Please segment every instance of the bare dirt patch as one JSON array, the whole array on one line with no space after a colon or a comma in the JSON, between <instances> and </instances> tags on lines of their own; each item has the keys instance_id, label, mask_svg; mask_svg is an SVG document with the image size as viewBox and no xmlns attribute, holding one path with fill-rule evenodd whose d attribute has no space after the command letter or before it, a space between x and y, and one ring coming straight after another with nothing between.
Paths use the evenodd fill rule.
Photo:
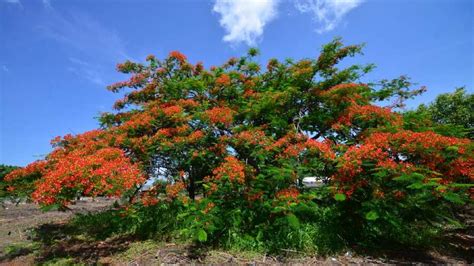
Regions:
<instances>
[{"instance_id":1,"label":"bare dirt patch","mask_svg":"<svg viewBox=\"0 0 474 266\"><path fill-rule=\"evenodd\" d=\"M63 211L52 211L44 212L39 209L37 205L29 203L21 203L17 204L11 203L5 203L3 207L0 207L0 263L5 256L5 249L10 246L19 245L19 250L12 253L28 253L29 251L28 244L32 244L32 230L46 224L55 223L64 223L75 214L99 211L104 209L111 205L113 201L109 199L97 199L95 200L88 199L77 201L77 204L71 206L71 210L62 212Z\"/></svg>"}]
</instances>

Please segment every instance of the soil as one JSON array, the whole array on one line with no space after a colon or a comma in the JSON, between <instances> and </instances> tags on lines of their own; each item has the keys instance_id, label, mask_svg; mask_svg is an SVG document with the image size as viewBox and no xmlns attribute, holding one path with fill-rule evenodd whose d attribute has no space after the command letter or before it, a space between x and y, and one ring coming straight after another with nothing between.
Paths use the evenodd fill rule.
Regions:
<instances>
[{"instance_id":1,"label":"soil","mask_svg":"<svg viewBox=\"0 0 474 266\"><path fill-rule=\"evenodd\" d=\"M279 264L313 265L318 264L387 264L410 264L414 263L443 264L472 264L474 256L474 238L471 231L453 232L447 238L450 242L449 249L425 251L415 250L392 251L381 254L363 255L348 252L343 255L328 257L309 256L292 250L282 250L281 255L277 256L254 254L233 253L214 249L206 250L191 245L170 243L160 243L135 239L128 237L114 237L101 241L87 241L69 237L64 229L67 222L75 214L101 211L112 205L114 201L106 199L87 199L78 201L69 211L64 212L56 211L42 212L36 205L28 203L13 204L9 203L0 208L0 265L30 265L55 262L60 265L76 263L112 265L145 265L176 264L248 264L256 265ZM40 245L36 236L32 235L33 231L41 235Z\"/></svg>"},{"instance_id":2,"label":"soil","mask_svg":"<svg viewBox=\"0 0 474 266\"><path fill-rule=\"evenodd\" d=\"M17 204L13 203L5 203L0 206L0 265L6 264L11 265L23 265L34 264L34 260L30 254L33 250L28 248L28 244L33 244L31 233L35 229L45 225L66 223L68 219L76 214L81 213L93 212L106 209L114 202L109 199L84 199L76 202L76 204L71 206L69 211L52 211L44 212L40 210L36 204L22 202ZM6 254L6 248L13 246L21 246L19 250L14 252L13 256Z\"/></svg>"},{"instance_id":3,"label":"soil","mask_svg":"<svg viewBox=\"0 0 474 266\"><path fill-rule=\"evenodd\" d=\"M72 216L78 213L84 213L103 210L112 204L114 202L109 199L98 199L94 200L88 199L77 201L75 205L72 205L70 211L52 211L44 212L39 209L37 205L29 203L23 203L15 204L6 202L4 208L0 207L0 252L9 245L29 240L28 231L32 228L37 226L54 222L57 223L66 221Z\"/></svg>"}]
</instances>

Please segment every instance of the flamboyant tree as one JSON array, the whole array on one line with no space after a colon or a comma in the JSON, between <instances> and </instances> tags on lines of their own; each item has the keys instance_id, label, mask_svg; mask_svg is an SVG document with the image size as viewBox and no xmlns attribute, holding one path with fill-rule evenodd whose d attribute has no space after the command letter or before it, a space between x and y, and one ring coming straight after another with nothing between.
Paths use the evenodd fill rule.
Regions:
<instances>
[{"instance_id":1,"label":"flamboyant tree","mask_svg":"<svg viewBox=\"0 0 474 266\"><path fill-rule=\"evenodd\" d=\"M117 65L118 71L131 75L129 80L110 85L108 89L116 93L125 91L124 97L115 103L116 112L105 113L100 117L101 129L53 140L54 150L44 159L8 175L5 179L13 181L32 174L40 175L32 198L43 205L66 205L78 195L126 196L147 206L159 204L191 204L198 239L205 240L208 233L222 231L230 225L221 218L224 213L238 217L237 210L249 212L244 219L253 219L251 225L286 217L292 226L309 217L303 209L323 199L300 186L304 176L326 177L331 181L325 188L327 200L339 202L354 216L373 221L384 215L390 218L389 208L402 208L406 202L416 201L431 204L444 201L462 202L467 198L474 171L473 146L470 140L442 136L431 132L415 132L404 129L403 117L390 109L401 107L404 101L423 92L424 88L412 90L407 77L365 85L359 80L374 67L355 65L342 69L337 68L340 60L360 53L361 45L345 46L337 39L324 46L318 58L280 61L271 59L264 70L253 60L258 51L252 48L245 57L231 59L221 66L205 69L202 63L191 64L183 54L175 51L162 61L149 55L145 64L127 62ZM136 193L147 180L155 180L154 186L138 198ZM391 103L382 108L378 103Z\"/></svg>"}]
</instances>

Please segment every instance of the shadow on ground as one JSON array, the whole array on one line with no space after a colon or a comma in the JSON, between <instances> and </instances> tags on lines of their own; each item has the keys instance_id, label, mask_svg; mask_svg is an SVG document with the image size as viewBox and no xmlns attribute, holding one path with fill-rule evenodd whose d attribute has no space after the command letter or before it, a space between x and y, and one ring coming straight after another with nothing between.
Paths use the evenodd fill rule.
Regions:
<instances>
[{"instance_id":1,"label":"shadow on ground","mask_svg":"<svg viewBox=\"0 0 474 266\"><path fill-rule=\"evenodd\" d=\"M36 258L35 261L39 263L58 258L74 258L74 262L95 263L102 257L110 256L116 253L121 252L127 249L129 244L135 240L131 236L125 236L117 237L101 241L89 239L81 239L76 235L71 232L71 228L64 224L45 224L36 229L36 236L33 240L41 243L42 248Z\"/></svg>"},{"instance_id":2,"label":"shadow on ground","mask_svg":"<svg viewBox=\"0 0 474 266\"><path fill-rule=\"evenodd\" d=\"M110 256L127 249L130 243L136 240L132 237L128 236L115 237L104 240L94 240L89 238L85 238L72 232L74 228L65 223L47 223L40 226L33 230L31 240L39 244L36 248L19 248L8 253L0 258L0 262L5 262L10 261L18 257L28 255L34 253L34 263L42 263L53 259L72 258L75 262L90 263L97 263L100 258Z\"/></svg>"},{"instance_id":3,"label":"shadow on ground","mask_svg":"<svg viewBox=\"0 0 474 266\"><path fill-rule=\"evenodd\" d=\"M33 264L39 264L66 259L72 262L90 264L114 264L126 261L145 265L162 263L171 264L203 263L218 264L226 263L249 264L261 264L290 263L310 264L389 263L397 264L418 263L437 264L456 263L472 263L474 256L474 246L473 225L466 230L449 232L442 241L443 245L435 250L417 250L400 247L392 250L372 251L355 249L354 254L347 253L343 255L323 258L310 254L303 255L289 251L282 251L282 255L274 256L262 254L250 259L240 254L232 254L225 251L204 248L190 245L166 244L167 238L160 243L156 242L148 246L142 245L143 241L150 238L144 235L130 234L128 230L131 224L111 210L106 210L101 212L75 215L73 219L40 223L30 229L24 231L27 235L28 244L11 246L8 251L0 255L0 263ZM148 227L144 227L143 231L148 231Z\"/></svg>"}]
</instances>

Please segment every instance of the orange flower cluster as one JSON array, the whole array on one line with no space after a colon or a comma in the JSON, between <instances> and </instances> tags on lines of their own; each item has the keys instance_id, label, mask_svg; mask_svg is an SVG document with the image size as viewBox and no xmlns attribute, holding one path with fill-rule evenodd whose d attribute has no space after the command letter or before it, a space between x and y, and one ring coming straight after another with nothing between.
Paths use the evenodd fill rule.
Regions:
<instances>
[{"instance_id":1,"label":"orange flower cluster","mask_svg":"<svg viewBox=\"0 0 474 266\"><path fill-rule=\"evenodd\" d=\"M289 188L283 189L277 192L276 191L275 197L278 199L287 200L291 200L293 201L297 199L300 193L298 189L296 188L293 187Z\"/></svg>"},{"instance_id":2,"label":"orange flower cluster","mask_svg":"<svg viewBox=\"0 0 474 266\"><path fill-rule=\"evenodd\" d=\"M236 140L237 145L257 145L264 146L264 147L269 145L271 141L271 139L264 134L266 133L260 130L247 130L237 133L234 137Z\"/></svg>"},{"instance_id":3,"label":"orange flower cluster","mask_svg":"<svg viewBox=\"0 0 474 266\"><path fill-rule=\"evenodd\" d=\"M229 86L231 84L231 80L229 76L227 74L223 74L221 75L216 80L216 84L220 86Z\"/></svg>"},{"instance_id":4,"label":"orange flower cluster","mask_svg":"<svg viewBox=\"0 0 474 266\"><path fill-rule=\"evenodd\" d=\"M156 193L153 191L147 191L145 192L144 192L141 198L142 204L145 206L153 206L159 203L159 199L157 197Z\"/></svg>"},{"instance_id":5,"label":"orange flower cluster","mask_svg":"<svg viewBox=\"0 0 474 266\"><path fill-rule=\"evenodd\" d=\"M122 99L119 99L114 103L113 108L116 110L120 110L124 108L126 105L128 100L126 97Z\"/></svg>"},{"instance_id":6,"label":"orange flower cluster","mask_svg":"<svg viewBox=\"0 0 474 266\"><path fill-rule=\"evenodd\" d=\"M117 72L118 71L124 73L128 73L133 70L134 70L137 65L137 64L132 62L128 60L123 63L120 63L116 65Z\"/></svg>"},{"instance_id":7,"label":"orange flower cluster","mask_svg":"<svg viewBox=\"0 0 474 266\"><path fill-rule=\"evenodd\" d=\"M196 75L197 75L201 74L204 69L204 67L202 62L198 62L194 67L194 69L193 74Z\"/></svg>"},{"instance_id":8,"label":"orange flower cluster","mask_svg":"<svg viewBox=\"0 0 474 266\"><path fill-rule=\"evenodd\" d=\"M313 74L315 71L311 60L303 60L299 62L292 67L292 72L295 77L307 77L309 78L313 76Z\"/></svg>"},{"instance_id":9,"label":"orange flower cluster","mask_svg":"<svg viewBox=\"0 0 474 266\"><path fill-rule=\"evenodd\" d=\"M447 159L442 154L450 147L455 147L455 152L461 157L452 162L448 162L446 169L449 169L448 173L456 173L468 176L473 177L474 167L474 155L470 152L466 152L466 148L471 144L471 140L443 136L430 131L426 132L414 132L406 130L402 130L395 133L375 133L365 139L364 142L371 143L387 150L390 149L393 153L397 152L406 154L410 154L417 157L417 163L425 165L433 170L442 170L443 164Z\"/></svg>"},{"instance_id":10,"label":"orange flower cluster","mask_svg":"<svg viewBox=\"0 0 474 266\"><path fill-rule=\"evenodd\" d=\"M247 200L249 201L253 201L260 200L262 197L264 193L262 192L264 191L260 191L255 193L249 194L247 196Z\"/></svg>"},{"instance_id":11,"label":"orange flower cluster","mask_svg":"<svg viewBox=\"0 0 474 266\"><path fill-rule=\"evenodd\" d=\"M450 164L450 167L447 172L447 175L451 177L461 176L465 176L469 178L472 181L474 181L474 159L472 158L459 158L455 160Z\"/></svg>"},{"instance_id":12,"label":"orange flower cluster","mask_svg":"<svg viewBox=\"0 0 474 266\"><path fill-rule=\"evenodd\" d=\"M41 174L46 170L47 162L42 160L40 160L32 163L23 168L18 168L14 170L5 176L5 181L11 181L15 179L35 174Z\"/></svg>"},{"instance_id":13,"label":"orange flower cluster","mask_svg":"<svg viewBox=\"0 0 474 266\"><path fill-rule=\"evenodd\" d=\"M215 124L220 123L226 125L224 126L228 126L233 123L235 111L227 107L215 107L213 108L205 111L205 113L208 118L211 122Z\"/></svg>"},{"instance_id":14,"label":"orange flower cluster","mask_svg":"<svg viewBox=\"0 0 474 266\"><path fill-rule=\"evenodd\" d=\"M333 176L333 179L342 182L348 182L352 181L353 177L363 172L362 164L364 160L383 161L387 158L389 158L388 152L372 144L366 144L359 146L351 146L342 157L341 161L343 162L336 175Z\"/></svg>"},{"instance_id":15,"label":"orange flower cluster","mask_svg":"<svg viewBox=\"0 0 474 266\"><path fill-rule=\"evenodd\" d=\"M347 93L362 86L366 86L365 84L351 83L341 83L343 84L338 84L330 88L326 91L326 94L332 94L336 93L341 94L349 94Z\"/></svg>"},{"instance_id":16,"label":"orange flower cluster","mask_svg":"<svg viewBox=\"0 0 474 266\"><path fill-rule=\"evenodd\" d=\"M244 93L243 94L244 97L248 98L256 96L257 94L254 90L250 89L245 89Z\"/></svg>"},{"instance_id":17,"label":"orange flower cluster","mask_svg":"<svg viewBox=\"0 0 474 266\"><path fill-rule=\"evenodd\" d=\"M156 59L155 55L151 54L150 54L146 57L146 61L151 61L156 60Z\"/></svg>"},{"instance_id":18,"label":"orange flower cluster","mask_svg":"<svg viewBox=\"0 0 474 266\"><path fill-rule=\"evenodd\" d=\"M222 156L222 155L226 154L226 150L227 146L224 141L219 143L216 143L216 144L209 147L209 151L213 153L218 156Z\"/></svg>"},{"instance_id":19,"label":"orange flower cluster","mask_svg":"<svg viewBox=\"0 0 474 266\"><path fill-rule=\"evenodd\" d=\"M284 148L279 157L282 158L287 158L296 157L302 155L302 153L306 151L311 153L316 152L320 154L323 158L330 159L335 159L336 156L330 145L327 143L314 140L302 134L291 133L279 139L270 146L266 147L267 150L271 150Z\"/></svg>"},{"instance_id":20,"label":"orange flower cluster","mask_svg":"<svg viewBox=\"0 0 474 266\"><path fill-rule=\"evenodd\" d=\"M179 143L184 144L192 144L197 142L201 140L205 137L205 133L201 130L191 131L191 128L187 125L183 125L175 128L162 128L157 131L154 136L150 137L150 141L159 143L166 146L172 146Z\"/></svg>"},{"instance_id":21,"label":"orange flower cluster","mask_svg":"<svg viewBox=\"0 0 474 266\"><path fill-rule=\"evenodd\" d=\"M335 159L336 155L332 149L329 143L330 142L323 142L308 138L304 145L308 150L312 151L316 151L320 153L324 158L329 159Z\"/></svg>"},{"instance_id":22,"label":"orange flower cluster","mask_svg":"<svg viewBox=\"0 0 474 266\"><path fill-rule=\"evenodd\" d=\"M404 130L393 133L375 133L364 139L361 145L349 147L345 154L340 158L341 164L337 171L331 179L342 184L356 184L355 178L364 172L363 163L366 161L374 162L376 166L395 171L398 173L407 173L412 172L421 167L430 169L443 174L443 178L442 183L450 182L452 178L463 176L474 179L474 157L471 152L467 153L464 147L470 146L470 140L442 136L432 132L415 132ZM452 161L445 156L450 147L454 147L452 150L457 153L458 158Z\"/></svg>"},{"instance_id":23,"label":"orange flower cluster","mask_svg":"<svg viewBox=\"0 0 474 266\"><path fill-rule=\"evenodd\" d=\"M342 84L339 84L332 87L327 90L321 92L320 90L316 89L314 92L324 97L337 104L346 103L350 103L354 104L365 105L369 104L369 99L366 97L361 97L363 92L369 89L366 84L358 83L346 83Z\"/></svg>"},{"instance_id":24,"label":"orange flower cluster","mask_svg":"<svg viewBox=\"0 0 474 266\"><path fill-rule=\"evenodd\" d=\"M164 136L165 137L171 137L178 132L176 128L160 128L155 135L155 138L159 139Z\"/></svg>"},{"instance_id":25,"label":"orange flower cluster","mask_svg":"<svg viewBox=\"0 0 474 266\"><path fill-rule=\"evenodd\" d=\"M385 193L382 191L378 189L377 189L375 190L374 190L373 194L375 198L383 198L385 197Z\"/></svg>"},{"instance_id":26,"label":"orange flower cluster","mask_svg":"<svg viewBox=\"0 0 474 266\"><path fill-rule=\"evenodd\" d=\"M139 85L144 85L147 81L148 75L143 73L138 73L140 74L133 75L130 79L127 84L127 86L132 87L141 86Z\"/></svg>"},{"instance_id":27,"label":"orange flower cluster","mask_svg":"<svg viewBox=\"0 0 474 266\"><path fill-rule=\"evenodd\" d=\"M431 131L421 132L415 132L407 130L401 130L394 133L383 133L385 132L375 133L364 139L364 142L369 143L373 143L380 146L385 147L389 146L391 143L395 143L399 144L399 150L406 150L410 152L417 152L417 151L430 149L441 150L445 149L450 146L458 146L457 153L461 154L465 154L466 150L464 149L472 142L468 139L463 139L459 138L442 136Z\"/></svg>"},{"instance_id":28,"label":"orange flower cluster","mask_svg":"<svg viewBox=\"0 0 474 266\"><path fill-rule=\"evenodd\" d=\"M179 181L173 184L170 184L166 186L166 192L167 196L171 199L175 199L179 194L181 191L185 190L185 185L183 182Z\"/></svg>"},{"instance_id":29,"label":"orange flower cluster","mask_svg":"<svg viewBox=\"0 0 474 266\"><path fill-rule=\"evenodd\" d=\"M405 195L405 193L401 191L397 190L393 192L394 197L397 199L402 199Z\"/></svg>"},{"instance_id":30,"label":"orange flower cluster","mask_svg":"<svg viewBox=\"0 0 474 266\"><path fill-rule=\"evenodd\" d=\"M127 131L130 130L150 129L152 125L152 121L155 119L147 112L140 112L142 113L138 113L133 116L127 121L120 126L119 129Z\"/></svg>"},{"instance_id":31,"label":"orange flower cluster","mask_svg":"<svg viewBox=\"0 0 474 266\"><path fill-rule=\"evenodd\" d=\"M212 202L209 202L206 206L204 210L202 211L205 213L207 213L212 210L215 206L216 205Z\"/></svg>"},{"instance_id":32,"label":"orange flower cluster","mask_svg":"<svg viewBox=\"0 0 474 266\"><path fill-rule=\"evenodd\" d=\"M149 75L146 73L140 73L134 75L128 80L114 83L108 86L107 87L108 90L114 92L118 92L121 88L128 87L133 88L137 88L142 86L145 85L148 80Z\"/></svg>"},{"instance_id":33,"label":"orange flower cluster","mask_svg":"<svg viewBox=\"0 0 474 266\"><path fill-rule=\"evenodd\" d=\"M194 143L200 140L204 137L204 135L203 131L199 130L195 130L197 131L192 132L188 137L187 141L191 143Z\"/></svg>"},{"instance_id":34,"label":"orange flower cluster","mask_svg":"<svg viewBox=\"0 0 474 266\"><path fill-rule=\"evenodd\" d=\"M108 90L113 92L117 92L122 88L127 86L128 82L127 81L123 81L121 82L117 82L107 86L107 88Z\"/></svg>"},{"instance_id":35,"label":"orange flower cluster","mask_svg":"<svg viewBox=\"0 0 474 266\"><path fill-rule=\"evenodd\" d=\"M270 72L277 68L279 64L278 60L273 58L274 59L270 59L267 64L267 70Z\"/></svg>"},{"instance_id":36,"label":"orange flower cluster","mask_svg":"<svg viewBox=\"0 0 474 266\"><path fill-rule=\"evenodd\" d=\"M187 58L185 55L178 51L172 51L171 53L170 51L169 57L172 58L176 59L177 60L182 64L186 62Z\"/></svg>"},{"instance_id":37,"label":"orange flower cluster","mask_svg":"<svg viewBox=\"0 0 474 266\"><path fill-rule=\"evenodd\" d=\"M236 182L242 184L245 182L245 164L236 158L232 156L229 156L224 159L225 161L218 167L213 170L214 179L217 180L221 180L225 178L226 178L231 182Z\"/></svg>"},{"instance_id":38,"label":"orange flower cluster","mask_svg":"<svg viewBox=\"0 0 474 266\"><path fill-rule=\"evenodd\" d=\"M65 136L62 142L64 143L59 146L43 161L36 162L24 168L9 174L5 179L11 179L16 178L36 172L42 174L41 178L36 185L36 190L32 193L32 198L37 202L46 205L57 204L66 204L68 200L74 198L79 192L83 195L92 196L104 195L111 196L119 196L128 190L143 182L144 178L138 165L131 162L123 150L113 147L108 146L108 140L104 136L104 131L96 130L79 135L74 137L69 135Z\"/></svg>"},{"instance_id":39,"label":"orange flower cluster","mask_svg":"<svg viewBox=\"0 0 474 266\"><path fill-rule=\"evenodd\" d=\"M175 105L171 105L173 106L168 106L163 108L163 111L166 116L171 117L182 112L183 111L182 107Z\"/></svg>"},{"instance_id":40,"label":"orange flower cluster","mask_svg":"<svg viewBox=\"0 0 474 266\"><path fill-rule=\"evenodd\" d=\"M199 102L198 104L195 100L191 99L181 99L177 101L177 104L183 107L186 107L191 108L199 106Z\"/></svg>"},{"instance_id":41,"label":"orange flower cluster","mask_svg":"<svg viewBox=\"0 0 474 266\"><path fill-rule=\"evenodd\" d=\"M251 94L250 91L253 92L253 88L254 89L256 85L254 81L250 79L249 79L244 82L244 87L247 94Z\"/></svg>"},{"instance_id":42,"label":"orange flower cluster","mask_svg":"<svg viewBox=\"0 0 474 266\"><path fill-rule=\"evenodd\" d=\"M345 114L338 119L337 123L332 126L333 129L339 129L342 125L347 126L351 126L355 119L359 119L363 121L377 121L384 124L389 123L395 126L401 126L403 122L400 115L392 112L390 108L386 108L372 105L366 105L362 106L355 104L350 106L347 110Z\"/></svg>"},{"instance_id":43,"label":"orange flower cluster","mask_svg":"<svg viewBox=\"0 0 474 266\"><path fill-rule=\"evenodd\" d=\"M238 58L234 57L230 57L232 58L229 58L225 65L232 66L236 65L238 62Z\"/></svg>"}]
</instances>

